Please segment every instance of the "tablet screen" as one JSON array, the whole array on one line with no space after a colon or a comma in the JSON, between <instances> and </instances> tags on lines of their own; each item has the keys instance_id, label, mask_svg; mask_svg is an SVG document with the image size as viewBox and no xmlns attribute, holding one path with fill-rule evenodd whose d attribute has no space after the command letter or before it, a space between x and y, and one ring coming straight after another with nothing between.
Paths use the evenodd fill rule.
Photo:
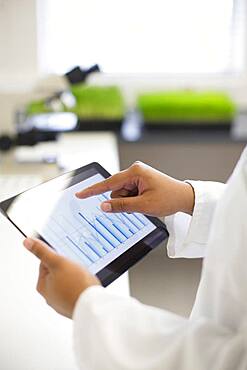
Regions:
<instances>
[{"instance_id":1,"label":"tablet screen","mask_svg":"<svg viewBox=\"0 0 247 370\"><path fill-rule=\"evenodd\" d=\"M83 181L64 190L55 204L45 223L41 222L37 229L40 235L56 248L59 253L78 261L85 265L92 273L96 273L107 265L157 227L144 216L136 213L130 214L125 213L115 214L105 213L101 211L100 204L109 198L109 194L104 194L81 200L75 197L76 192L100 181L104 180L103 175L97 174Z\"/></svg>"},{"instance_id":2,"label":"tablet screen","mask_svg":"<svg viewBox=\"0 0 247 370\"><path fill-rule=\"evenodd\" d=\"M82 200L75 197L75 193L106 178L94 168L79 173L71 173L59 177L12 198L10 204L4 209L11 221L26 235L42 237L47 242L60 254L80 263L88 268L90 272L96 274L110 264L136 244L154 231L158 227L144 215L137 213L106 213L101 210L100 204L111 197L109 192Z\"/></svg>"}]
</instances>

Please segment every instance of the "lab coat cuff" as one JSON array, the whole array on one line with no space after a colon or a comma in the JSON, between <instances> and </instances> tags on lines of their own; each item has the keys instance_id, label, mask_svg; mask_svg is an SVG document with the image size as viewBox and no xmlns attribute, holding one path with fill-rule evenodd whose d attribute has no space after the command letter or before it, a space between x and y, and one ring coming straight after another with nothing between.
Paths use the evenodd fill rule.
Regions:
<instances>
[{"instance_id":1,"label":"lab coat cuff","mask_svg":"<svg viewBox=\"0 0 247 370\"><path fill-rule=\"evenodd\" d=\"M165 217L164 221L166 225L167 229L169 233L169 238L167 244L167 252L169 257L171 258L175 258L182 257L181 252L182 246L183 248L184 241L188 232L190 221L191 223L191 216L181 212L179 212L175 214L170 216ZM185 252L184 250L185 254L183 257L188 257L186 251Z\"/></svg>"},{"instance_id":2,"label":"lab coat cuff","mask_svg":"<svg viewBox=\"0 0 247 370\"><path fill-rule=\"evenodd\" d=\"M178 257L191 258L199 258L205 256L207 242L210 228L215 207L218 200L222 194L225 188L224 184L206 181L199 181L185 180L194 188L195 198L195 204L192 216L181 212L179 212L171 216L165 217L165 221L169 234L169 239L167 245L168 256L174 258Z\"/></svg>"},{"instance_id":3,"label":"lab coat cuff","mask_svg":"<svg viewBox=\"0 0 247 370\"><path fill-rule=\"evenodd\" d=\"M90 302L94 300L103 290L106 289L99 285L94 285L87 288L87 289L82 292L77 301L73 312L73 317L72 317L75 322L78 320L81 320L81 312L82 306L86 306L90 305Z\"/></svg>"},{"instance_id":4,"label":"lab coat cuff","mask_svg":"<svg viewBox=\"0 0 247 370\"><path fill-rule=\"evenodd\" d=\"M207 181L199 181L185 180L193 187L195 196L195 203L193 213L186 237L184 241L185 246L196 244L199 246L204 246L204 256L205 254L205 247L208 241L211 225L216 205L222 194L225 189L225 184L215 182Z\"/></svg>"}]
</instances>

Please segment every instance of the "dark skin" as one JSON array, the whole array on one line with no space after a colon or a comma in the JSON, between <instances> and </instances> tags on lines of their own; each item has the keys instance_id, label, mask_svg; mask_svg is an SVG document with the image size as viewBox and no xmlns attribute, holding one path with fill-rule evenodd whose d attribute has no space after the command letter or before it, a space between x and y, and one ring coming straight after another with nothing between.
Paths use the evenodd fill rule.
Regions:
<instances>
[{"instance_id":1,"label":"dark skin","mask_svg":"<svg viewBox=\"0 0 247 370\"><path fill-rule=\"evenodd\" d=\"M109 191L111 191L111 197L114 199L102 203L101 207L103 211L118 212L126 211L127 212L138 212L153 216L167 216L180 211L185 213L192 214L194 206L194 193L192 187L187 183L175 179L158 171L143 163L136 162L126 170L122 171L99 183L89 187L76 194L79 199L83 199Z\"/></svg>"},{"instance_id":2,"label":"dark skin","mask_svg":"<svg viewBox=\"0 0 247 370\"><path fill-rule=\"evenodd\" d=\"M57 254L41 240L27 238L24 242L24 246L38 258L40 259L41 263L40 262L39 276L37 284L37 290L45 299L48 305L49 305L59 313L69 318L72 318L73 311L77 300L80 294L89 287L95 285L100 285L100 283L96 276L92 275L80 265L73 262Z\"/></svg>"},{"instance_id":3,"label":"dark skin","mask_svg":"<svg viewBox=\"0 0 247 370\"><path fill-rule=\"evenodd\" d=\"M111 195L112 199L101 204L102 210L106 212L138 212L154 216L167 216L180 211L189 214L193 214L194 204L194 192L192 187L188 184L168 176L140 162L135 162L131 167L115 175L76 194L77 198L82 199L109 191L111 191ZM41 240L27 238L24 242L24 246L40 260L40 267L39 276L37 284L37 290L45 299L48 304L59 313L71 319L72 317L75 305L81 293L90 287L100 285L99 279L81 266L57 254Z\"/></svg>"}]
</instances>

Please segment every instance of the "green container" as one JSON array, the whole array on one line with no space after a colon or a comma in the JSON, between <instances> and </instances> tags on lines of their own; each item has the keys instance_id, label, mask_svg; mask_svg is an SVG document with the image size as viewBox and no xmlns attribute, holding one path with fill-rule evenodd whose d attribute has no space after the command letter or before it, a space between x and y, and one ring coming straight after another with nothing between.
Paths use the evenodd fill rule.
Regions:
<instances>
[{"instance_id":1,"label":"green container","mask_svg":"<svg viewBox=\"0 0 247 370\"><path fill-rule=\"evenodd\" d=\"M51 108L50 110L46 105L44 100L38 100L29 103L26 108L26 112L29 116L42 113L47 113L51 112Z\"/></svg>"},{"instance_id":2,"label":"green container","mask_svg":"<svg viewBox=\"0 0 247 370\"><path fill-rule=\"evenodd\" d=\"M123 119L125 112L124 100L118 87L114 86L105 87L97 86L90 86L83 84L79 84L71 86L71 91L76 100L76 104L73 108L69 109L62 105L62 111L69 111L77 114L78 118L83 121L84 120L119 120ZM37 100L39 101L34 101L29 104L26 109L28 115L52 112L52 110L46 104L45 100Z\"/></svg>"},{"instance_id":3,"label":"green container","mask_svg":"<svg viewBox=\"0 0 247 370\"><path fill-rule=\"evenodd\" d=\"M96 86L89 86L80 84L72 86L71 91L76 99L76 106L72 110L72 112L76 113L81 120L86 119L91 119L118 120L123 118L125 109L124 106L124 102L120 91L117 87L113 86L106 87Z\"/></svg>"},{"instance_id":4,"label":"green container","mask_svg":"<svg viewBox=\"0 0 247 370\"><path fill-rule=\"evenodd\" d=\"M158 92L141 94L137 99L137 107L143 115L145 122L161 125L164 124L201 124L230 123L234 117L236 111L236 107L234 103L227 94L221 92L207 91L202 92L190 91L166 91L162 92Z\"/></svg>"}]
</instances>

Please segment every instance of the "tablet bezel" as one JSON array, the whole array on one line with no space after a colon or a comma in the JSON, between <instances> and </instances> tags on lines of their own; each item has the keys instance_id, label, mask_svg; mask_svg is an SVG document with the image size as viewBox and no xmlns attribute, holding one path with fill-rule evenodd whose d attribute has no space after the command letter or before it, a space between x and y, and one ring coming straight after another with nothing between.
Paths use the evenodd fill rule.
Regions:
<instances>
[{"instance_id":1,"label":"tablet bezel","mask_svg":"<svg viewBox=\"0 0 247 370\"><path fill-rule=\"evenodd\" d=\"M101 270L96 273L103 286L106 286L115 280L131 267L139 261L148 253L163 241L168 238L168 232L165 225L157 218L144 215L156 226L156 229L151 232L106 266ZM59 179L60 181L71 179L70 183L63 189L65 189L91 176L82 177L78 182L73 182L74 178L79 175L85 175L92 170L93 174L101 174L105 179L112 175L107 171L97 162L93 162L87 165L58 176L46 182L36 186L35 188L55 181ZM27 236L15 223L8 215L8 208L15 199L23 193L20 193L0 203L0 209L3 214L25 237ZM37 238L45 241L52 249L56 249L49 243L34 229L32 234L35 234ZM32 189L28 189L27 192Z\"/></svg>"}]
</instances>

